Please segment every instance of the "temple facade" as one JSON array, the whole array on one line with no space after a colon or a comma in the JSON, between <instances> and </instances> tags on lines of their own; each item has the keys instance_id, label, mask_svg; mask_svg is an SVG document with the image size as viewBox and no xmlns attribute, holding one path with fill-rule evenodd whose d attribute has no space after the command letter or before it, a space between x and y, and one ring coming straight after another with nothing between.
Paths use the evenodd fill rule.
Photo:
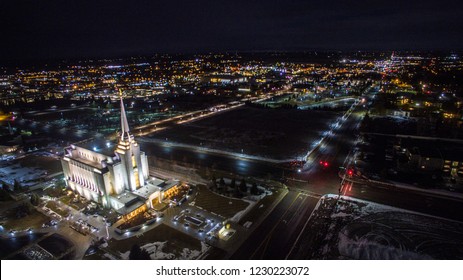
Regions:
<instances>
[{"instance_id":1,"label":"temple facade","mask_svg":"<svg viewBox=\"0 0 463 280\"><path fill-rule=\"evenodd\" d=\"M71 145L65 148L65 153L61 160L66 184L71 189L78 194L107 208L114 209L122 214L127 215L145 210L151 207L163 198L163 193L169 189L176 186L178 182L166 182L153 178L149 178L149 171L147 157L145 153L141 151L139 146L130 132L123 102L121 97L121 134L117 144L105 143L90 141Z\"/></svg>"}]
</instances>

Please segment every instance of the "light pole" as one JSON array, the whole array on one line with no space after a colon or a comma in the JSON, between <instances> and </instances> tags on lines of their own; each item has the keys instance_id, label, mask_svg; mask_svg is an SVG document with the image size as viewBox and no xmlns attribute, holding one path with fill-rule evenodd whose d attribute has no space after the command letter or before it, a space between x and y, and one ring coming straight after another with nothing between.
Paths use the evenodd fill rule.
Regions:
<instances>
[{"instance_id":1,"label":"light pole","mask_svg":"<svg viewBox=\"0 0 463 280\"><path fill-rule=\"evenodd\" d=\"M106 239L109 240L109 231L107 222L106 218L102 219L104 220L106 231L106 236L107 234Z\"/></svg>"}]
</instances>

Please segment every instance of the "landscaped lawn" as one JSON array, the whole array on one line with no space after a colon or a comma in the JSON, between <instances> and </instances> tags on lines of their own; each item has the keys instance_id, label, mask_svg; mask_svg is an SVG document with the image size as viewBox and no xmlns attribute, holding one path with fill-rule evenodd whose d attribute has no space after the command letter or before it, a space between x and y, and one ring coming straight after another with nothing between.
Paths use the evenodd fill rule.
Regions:
<instances>
[{"instance_id":1,"label":"landscaped lawn","mask_svg":"<svg viewBox=\"0 0 463 280\"><path fill-rule=\"evenodd\" d=\"M59 206L57 202L53 201L50 201L46 203L46 207L47 207L56 213L64 217L69 214L69 212L68 210L63 208Z\"/></svg>"},{"instance_id":2,"label":"landscaped lawn","mask_svg":"<svg viewBox=\"0 0 463 280\"><path fill-rule=\"evenodd\" d=\"M17 218L12 215L7 219L4 225L3 225L5 229L12 230L18 230L16 231L24 230L30 228L41 228L42 225L50 220L48 217L39 212L34 209L30 214L26 216L21 218Z\"/></svg>"}]
</instances>

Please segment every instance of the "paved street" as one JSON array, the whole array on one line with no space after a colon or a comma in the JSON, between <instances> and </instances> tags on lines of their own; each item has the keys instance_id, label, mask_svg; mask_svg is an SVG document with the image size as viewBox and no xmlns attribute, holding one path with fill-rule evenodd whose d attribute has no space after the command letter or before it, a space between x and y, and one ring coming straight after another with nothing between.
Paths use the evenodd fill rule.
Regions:
<instances>
[{"instance_id":1,"label":"paved street","mask_svg":"<svg viewBox=\"0 0 463 280\"><path fill-rule=\"evenodd\" d=\"M278 205L265 220L251 235L235 253L231 258L234 259L282 259L282 253L286 251L286 247L292 244L297 236L302 227L301 223L309 217L318 200L318 197L309 195L295 191L291 191Z\"/></svg>"}]
</instances>

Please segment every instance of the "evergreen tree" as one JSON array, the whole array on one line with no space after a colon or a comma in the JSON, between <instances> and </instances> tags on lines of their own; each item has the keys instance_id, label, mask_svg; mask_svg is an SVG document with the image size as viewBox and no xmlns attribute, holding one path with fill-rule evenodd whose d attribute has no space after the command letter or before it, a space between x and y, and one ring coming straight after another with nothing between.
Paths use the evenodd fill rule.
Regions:
<instances>
[{"instance_id":1,"label":"evergreen tree","mask_svg":"<svg viewBox=\"0 0 463 280\"><path fill-rule=\"evenodd\" d=\"M40 200L37 194L35 194L35 193L31 195L30 201L33 206L38 206L40 202Z\"/></svg>"},{"instance_id":2,"label":"evergreen tree","mask_svg":"<svg viewBox=\"0 0 463 280\"><path fill-rule=\"evenodd\" d=\"M219 182L219 187L222 188L225 186L225 182L223 177L222 177Z\"/></svg>"},{"instance_id":3,"label":"evergreen tree","mask_svg":"<svg viewBox=\"0 0 463 280\"><path fill-rule=\"evenodd\" d=\"M210 185L210 189L213 191L217 190L218 187L217 184L216 180L212 180Z\"/></svg>"},{"instance_id":4,"label":"evergreen tree","mask_svg":"<svg viewBox=\"0 0 463 280\"><path fill-rule=\"evenodd\" d=\"M257 185L254 181L254 183L252 183L252 187L251 187L250 191L252 195L258 195L259 193L259 188L258 190Z\"/></svg>"},{"instance_id":5,"label":"evergreen tree","mask_svg":"<svg viewBox=\"0 0 463 280\"><path fill-rule=\"evenodd\" d=\"M236 182L235 178L232 178L230 185L230 187L234 190L236 187Z\"/></svg>"},{"instance_id":6,"label":"evergreen tree","mask_svg":"<svg viewBox=\"0 0 463 280\"><path fill-rule=\"evenodd\" d=\"M20 183L15 178L13 186L13 191L17 191L16 192L20 191L22 187Z\"/></svg>"},{"instance_id":7,"label":"evergreen tree","mask_svg":"<svg viewBox=\"0 0 463 280\"><path fill-rule=\"evenodd\" d=\"M240 183L239 188L242 193L246 193L247 191L247 187L246 183L244 179L242 179Z\"/></svg>"},{"instance_id":8,"label":"evergreen tree","mask_svg":"<svg viewBox=\"0 0 463 280\"><path fill-rule=\"evenodd\" d=\"M138 244L134 244L131 249L130 251L129 258L131 260L151 260L149 253L144 249L141 248Z\"/></svg>"}]
</instances>

